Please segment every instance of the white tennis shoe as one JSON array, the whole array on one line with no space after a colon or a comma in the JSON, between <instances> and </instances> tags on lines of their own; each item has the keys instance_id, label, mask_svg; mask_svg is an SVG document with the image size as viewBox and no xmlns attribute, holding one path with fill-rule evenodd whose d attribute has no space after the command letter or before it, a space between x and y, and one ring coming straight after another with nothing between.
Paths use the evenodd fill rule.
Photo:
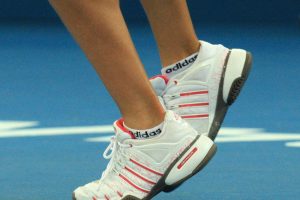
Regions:
<instances>
[{"instance_id":1,"label":"white tennis shoe","mask_svg":"<svg viewBox=\"0 0 300 200\"><path fill-rule=\"evenodd\" d=\"M104 153L104 157L111 160L103 173L101 179L78 188L73 193L73 200L142 200L150 199L161 191L168 191L173 189L195 174L202 169L213 156L216 150L216 147L213 141L204 135L200 136L191 126L172 111L166 111L164 126L161 134L151 139L135 139L133 134L124 128L122 120L115 121L114 126L116 135L112 138L111 143Z\"/></svg>"},{"instance_id":2,"label":"white tennis shoe","mask_svg":"<svg viewBox=\"0 0 300 200\"><path fill-rule=\"evenodd\" d=\"M165 108L175 112L188 122L201 134L207 135L214 140L222 123L229 106L235 101L242 88L247 78L251 68L252 58L250 53L241 49L228 49L221 45L213 45L207 42L201 41L201 46L199 55L181 63L177 63L167 68L162 69L162 75L156 76L150 80L160 99Z\"/></svg>"}]
</instances>

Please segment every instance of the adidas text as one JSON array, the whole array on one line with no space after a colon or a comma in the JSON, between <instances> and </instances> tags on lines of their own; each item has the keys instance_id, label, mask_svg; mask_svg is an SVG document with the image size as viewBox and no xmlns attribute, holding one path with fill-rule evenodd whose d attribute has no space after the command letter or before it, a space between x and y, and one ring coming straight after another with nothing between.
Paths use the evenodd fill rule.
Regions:
<instances>
[{"instance_id":1,"label":"adidas text","mask_svg":"<svg viewBox=\"0 0 300 200\"><path fill-rule=\"evenodd\" d=\"M166 73L171 73L180 69L189 65L190 64L192 64L196 59L198 55L198 54L193 57L187 60L186 58L183 62L180 62L175 65L175 66L166 70Z\"/></svg>"},{"instance_id":2,"label":"adidas text","mask_svg":"<svg viewBox=\"0 0 300 200\"><path fill-rule=\"evenodd\" d=\"M133 133L135 137L135 138L140 139L146 139L150 137L153 137L158 135L162 132L161 129L157 129L156 131L149 132L145 131L147 132L142 132L142 133L138 131Z\"/></svg>"}]
</instances>

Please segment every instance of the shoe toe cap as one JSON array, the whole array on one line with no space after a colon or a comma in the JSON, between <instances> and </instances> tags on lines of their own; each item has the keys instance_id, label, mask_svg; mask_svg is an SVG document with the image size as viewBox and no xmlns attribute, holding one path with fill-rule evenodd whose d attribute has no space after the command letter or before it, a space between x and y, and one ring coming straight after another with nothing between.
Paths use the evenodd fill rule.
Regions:
<instances>
[{"instance_id":1,"label":"shoe toe cap","mask_svg":"<svg viewBox=\"0 0 300 200\"><path fill-rule=\"evenodd\" d=\"M72 200L76 200L75 192L73 192L72 195Z\"/></svg>"},{"instance_id":2,"label":"shoe toe cap","mask_svg":"<svg viewBox=\"0 0 300 200\"><path fill-rule=\"evenodd\" d=\"M73 191L72 196L72 200L89 200L92 198L89 196L89 192L83 187L79 187Z\"/></svg>"}]
</instances>

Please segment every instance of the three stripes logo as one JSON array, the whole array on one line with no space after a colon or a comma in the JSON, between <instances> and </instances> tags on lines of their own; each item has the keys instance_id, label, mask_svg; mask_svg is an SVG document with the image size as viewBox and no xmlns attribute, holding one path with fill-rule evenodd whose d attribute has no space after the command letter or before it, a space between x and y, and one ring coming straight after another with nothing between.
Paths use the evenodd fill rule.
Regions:
<instances>
[{"instance_id":1,"label":"three stripes logo","mask_svg":"<svg viewBox=\"0 0 300 200\"><path fill-rule=\"evenodd\" d=\"M137 181L132 181L128 176L132 176L135 177L144 183L143 185L148 185L150 189L151 188L157 183L157 179L158 181L163 175L164 174L156 170L150 168L132 159L130 159L130 161L134 166L138 168L144 173L148 173L152 174L152 177L156 177L155 180L151 180L140 173L139 173L128 166L125 166L125 171L122 175L120 172L119 177L134 188L144 193L150 193L150 190L142 187L137 184L139 182ZM125 173L129 174L126 176Z\"/></svg>"}]
</instances>

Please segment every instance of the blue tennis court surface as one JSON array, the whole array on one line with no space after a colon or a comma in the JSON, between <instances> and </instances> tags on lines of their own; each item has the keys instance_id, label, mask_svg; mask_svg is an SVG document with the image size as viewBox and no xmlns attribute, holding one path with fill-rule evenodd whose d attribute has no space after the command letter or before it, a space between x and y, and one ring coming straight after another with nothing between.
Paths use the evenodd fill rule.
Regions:
<instances>
[{"instance_id":1,"label":"blue tennis court surface","mask_svg":"<svg viewBox=\"0 0 300 200\"><path fill-rule=\"evenodd\" d=\"M0 26L0 182L0 200L61 200L70 199L72 190L78 186L99 178L107 163L101 156L107 144L107 136L112 135L110 124L120 116L117 109L92 68L82 53L62 26L51 24L46 25L18 24ZM203 24L196 27L200 38L215 43L222 43L227 46L245 48L252 52L254 57L253 70L241 95L229 112L218 140L218 152L206 169L171 194L162 193L154 199L192 200L207 199L228 199L295 200L300 199L300 122L300 86L299 82L300 66L300 28L297 24L251 25L229 24ZM159 73L159 59L154 41L149 28L135 25L129 27L143 62L150 76Z\"/></svg>"}]
</instances>

